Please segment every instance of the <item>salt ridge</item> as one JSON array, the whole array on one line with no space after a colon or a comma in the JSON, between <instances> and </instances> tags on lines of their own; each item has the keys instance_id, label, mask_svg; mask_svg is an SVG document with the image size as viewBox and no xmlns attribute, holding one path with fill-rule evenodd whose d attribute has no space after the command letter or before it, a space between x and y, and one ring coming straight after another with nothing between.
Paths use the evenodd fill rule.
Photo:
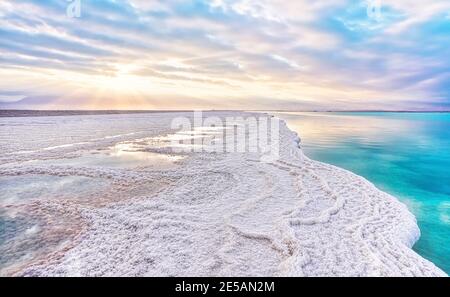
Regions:
<instances>
[{"instance_id":1,"label":"salt ridge","mask_svg":"<svg viewBox=\"0 0 450 297\"><path fill-rule=\"evenodd\" d=\"M30 174L78 175L109 179L117 187L111 192L122 191L127 200L100 205L65 203L63 207L70 213L76 212L85 223L84 230L73 239L73 244L62 253L20 270L15 274L26 276L294 276L446 276L444 272L410 249L421 235L414 216L397 199L379 190L365 179L341 168L311 160L304 155L299 147L298 135L281 122L280 131L280 160L263 164L254 154L226 154L192 153L179 167L162 172L46 166L0 170L0 174Z\"/></svg>"}]
</instances>

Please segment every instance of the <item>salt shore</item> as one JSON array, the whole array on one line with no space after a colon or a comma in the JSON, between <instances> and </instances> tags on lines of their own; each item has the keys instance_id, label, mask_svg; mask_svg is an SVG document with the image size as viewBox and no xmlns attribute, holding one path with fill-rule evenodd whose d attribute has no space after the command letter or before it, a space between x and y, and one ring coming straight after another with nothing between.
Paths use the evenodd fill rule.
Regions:
<instances>
[{"instance_id":1,"label":"salt shore","mask_svg":"<svg viewBox=\"0 0 450 297\"><path fill-rule=\"evenodd\" d=\"M297 134L289 130L284 122L280 123L280 157L276 160L261 162L260 155L253 153L218 153L198 152L174 154L164 143L164 138L176 132L170 128L171 117L190 114L164 113L165 114L107 115L90 119L90 123L63 121L64 117L44 118L49 127L58 126L54 133L71 128L80 130L68 143L48 144L45 139L31 141L20 148L14 143L5 144L6 154L0 158L0 178L29 177L79 177L89 179L100 186L89 188L90 182L83 181L73 191L65 184L67 192L62 195L54 193L43 198L17 202L0 200L3 216L11 219L26 218L33 223L23 225L23 232L35 232L35 239L6 239L0 247L0 274L24 276L446 276L444 272L410 249L421 235L414 216L395 198L379 190L365 179L348 171L309 159L302 153ZM94 151L98 154L118 143L127 144L128 152L150 153L168 156L171 164L161 167L150 162L131 168L116 163L112 166L90 166L83 154ZM106 119L121 122L120 128L105 125L105 129L117 129L116 137L97 131L94 136L82 133L88 126L96 127ZM204 114L222 117L233 115L247 116L255 114L221 112ZM80 165L60 161L68 158L73 160L81 156L85 161ZM28 252L29 246L45 242L49 246ZM7 129L8 122L2 123L1 129ZM30 119L22 125L34 125ZM22 261L13 261L19 255ZM57 149L43 149L51 146Z\"/></svg>"}]
</instances>

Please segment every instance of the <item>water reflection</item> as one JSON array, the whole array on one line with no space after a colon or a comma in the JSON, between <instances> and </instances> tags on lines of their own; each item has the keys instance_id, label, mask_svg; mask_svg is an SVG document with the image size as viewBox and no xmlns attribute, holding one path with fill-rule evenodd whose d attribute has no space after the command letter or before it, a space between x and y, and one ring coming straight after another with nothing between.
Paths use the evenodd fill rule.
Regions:
<instances>
[{"instance_id":1,"label":"water reflection","mask_svg":"<svg viewBox=\"0 0 450 297\"><path fill-rule=\"evenodd\" d=\"M31 174L16 176L0 176L0 235L0 276L12 273L20 267L38 259L42 259L66 243L81 230L81 221L76 212L70 211L68 207L56 207L50 201L55 200L73 202L78 199L98 198L103 192L111 187L111 183L103 179L78 176L60 176Z\"/></svg>"},{"instance_id":2,"label":"water reflection","mask_svg":"<svg viewBox=\"0 0 450 297\"><path fill-rule=\"evenodd\" d=\"M231 129L230 127L218 126L220 127L197 127L191 130L182 130L175 133L153 138L152 139L159 142L159 147L169 148L176 152L185 151L193 151L196 149L204 149L206 150L210 147L217 141L223 141L226 130Z\"/></svg>"},{"instance_id":3,"label":"water reflection","mask_svg":"<svg viewBox=\"0 0 450 297\"><path fill-rule=\"evenodd\" d=\"M177 162L183 160L186 156L171 154L167 154L151 151L157 147L154 142L154 139L148 138L144 138L132 141L120 142L111 147L101 149L86 151L80 151L76 156L67 156L63 158L59 158L42 160L35 160L23 162L22 165L36 165L40 164L45 165L73 166L78 167L90 167L113 168L141 168L159 170L169 169L177 166Z\"/></svg>"},{"instance_id":4,"label":"water reflection","mask_svg":"<svg viewBox=\"0 0 450 297\"><path fill-rule=\"evenodd\" d=\"M109 183L103 180L79 176L64 176L42 175L23 175L19 176L0 176L0 202L0 206L21 204L30 202L29 200L36 199L34 200L51 199L55 198L57 199L70 198L88 195L95 192L101 191L109 187Z\"/></svg>"}]
</instances>

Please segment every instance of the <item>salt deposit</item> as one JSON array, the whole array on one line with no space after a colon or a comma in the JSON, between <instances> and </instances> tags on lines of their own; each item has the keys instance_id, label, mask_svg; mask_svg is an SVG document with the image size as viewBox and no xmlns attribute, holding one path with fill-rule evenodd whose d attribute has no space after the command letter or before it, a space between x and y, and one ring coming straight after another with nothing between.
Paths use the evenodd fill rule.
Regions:
<instances>
[{"instance_id":1,"label":"salt deposit","mask_svg":"<svg viewBox=\"0 0 450 297\"><path fill-rule=\"evenodd\" d=\"M4 264L0 272L7 275L36 276L346 276L445 276L444 272L414 252L411 248L420 235L414 216L395 198L379 190L363 178L345 170L308 159L301 151L298 136L287 128L283 121L280 125L280 157L276 160L261 162L260 155L253 153L228 153L196 152L174 155L176 166L157 168L143 166L135 168L78 165L73 163L51 163L56 158L80 156L80 152L113 146L120 142L140 144L140 153L154 153L170 155L170 145L163 139L173 139L176 132L170 129L170 118L181 114L120 115L122 126L114 125L118 137L111 138L107 131L95 130L95 139L83 132L103 117L110 123L116 115L91 118L86 126L67 123L71 128L81 130L74 134L73 147L62 141L55 150L45 138L33 142L30 138L20 150L11 143L6 146L8 154L2 157L0 177L40 175L57 177L74 176L99 180L101 191L83 189L84 196L66 192L60 199L41 199L32 206L49 218L55 211L60 218L70 217L71 231L63 233L65 241L53 245L51 250L47 249L22 260L19 265ZM13 218L31 206L26 200L20 205L0 201L1 207L8 210L3 216ZM47 236L51 231L44 234L37 215L35 224L22 228L26 234ZM14 238L8 238L8 256L14 255ZM237 114L214 112L214 116L223 117ZM46 123L52 127L52 122L61 120L46 118ZM47 161L38 163L28 162L35 159ZM242 117L255 114L237 113Z\"/></svg>"}]
</instances>

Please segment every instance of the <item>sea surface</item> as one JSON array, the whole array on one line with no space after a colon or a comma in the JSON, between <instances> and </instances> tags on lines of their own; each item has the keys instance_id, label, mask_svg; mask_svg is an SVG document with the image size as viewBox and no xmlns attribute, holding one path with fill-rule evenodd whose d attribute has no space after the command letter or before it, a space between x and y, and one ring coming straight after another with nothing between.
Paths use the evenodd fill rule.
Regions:
<instances>
[{"instance_id":1,"label":"sea surface","mask_svg":"<svg viewBox=\"0 0 450 297\"><path fill-rule=\"evenodd\" d=\"M344 168L364 177L381 189L395 196L408 206L411 212L416 216L421 232L421 239L414 245L414 250L437 265L450 275L450 113L366 112L304 113L272 113L287 121L288 126L300 134L302 147L307 157Z\"/></svg>"}]
</instances>

